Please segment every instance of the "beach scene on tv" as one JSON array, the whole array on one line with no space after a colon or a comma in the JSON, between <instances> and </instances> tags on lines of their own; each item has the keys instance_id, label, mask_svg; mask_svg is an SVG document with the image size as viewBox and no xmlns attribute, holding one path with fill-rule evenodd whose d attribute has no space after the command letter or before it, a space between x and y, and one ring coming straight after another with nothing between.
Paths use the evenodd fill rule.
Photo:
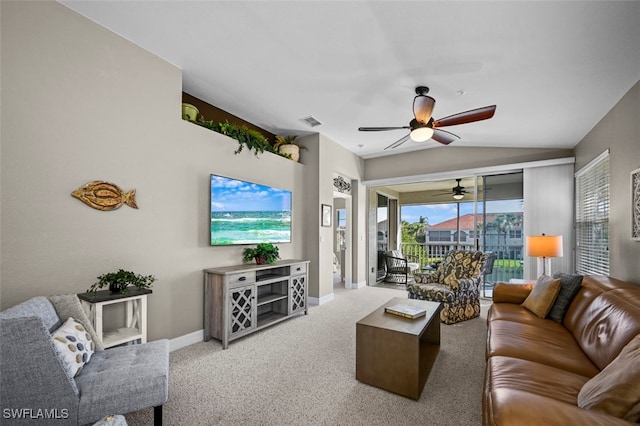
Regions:
<instances>
[{"instance_id":1,"label":"beach scene on tv","mask_svg":"<svg viewBox=\"0 0 640 426\"><path fill-rule=\"evenodd\" d=\"M211 245L255 244L260 242L281 243L291 241L291 192L285 190L215 175L211 175Z\"/></svg>"}]
</instances>

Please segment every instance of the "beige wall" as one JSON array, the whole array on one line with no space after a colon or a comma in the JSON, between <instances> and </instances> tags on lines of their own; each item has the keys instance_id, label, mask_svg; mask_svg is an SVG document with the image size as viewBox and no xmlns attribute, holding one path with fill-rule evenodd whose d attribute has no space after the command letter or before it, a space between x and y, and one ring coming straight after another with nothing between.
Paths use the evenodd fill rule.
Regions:
<instances>
[{"instance_id":1,"label":"beige wall","mask_svg":"<svg viewBox=\"0 0 640 426\"><path fill-rule=\"evenodd\" d=\"M214 173L293 190L293 243L280 245L282 258L303 257L308 215L303 194L306 166L266 152L258 158L247 151L235 156L236 141L181 120L182 71L54 2L2 2L2 28L1 263L1 308L5 308L35 295L84 292L100 274L121 268L158 276L149 300L149 339L178 337L203 328L203 268L241 263L242 246L210 248L208 237L209 173ZM127 206L111 212L96 211L70 196L70 192L92 180L106 180L137 193L138 211Z\"/></svg>"},{"instance_id":2,"label":"beige wall","mask_svg":"<svg viewBox=\"0 0 640 426\"><path fill-rule=\"evenodd\" d=\"M362 160L357 156L323 135L318 134L305 137L301 139L303 144L310 149L304 152L310 161L306 163L308 180L305 197L309 211L306 238L304 243L307 256L313 259L317 259L317 263L310 266L309 289L309 296L313 298L313 303L323 303L332 299L333 295L333 279L332 268L334 237L333 227L320 227L320 210L322 204L333 205L333 178L336 173L344 177L352 179L355 184L352 194L352 203L357 206L364 191L358 191L362 170ZM365 240L366 224L364 214L358 209L351 222L353 233L351 239L355 241L352 248L352 275L351 280L356 283L365 279L365 273L366 263L358 261L366 250Z\"/></svg>"},{"instance_id":3,"label":"beige wall","mask_svg":"<svg viewBox=\"0 0 640 426\"><path fill-rule=\"evenodd\" d=\"M573 156L573 150L522 148L478 148L447 146L391 156L367 159L364 165L364 181L372 181L403 177L417 177L445 172L473 169L553 159Z\"/></svg>"},{"instance_id":4,"label":"beige wall","mask_svg":"<svg viewBox=\"0 0 640 426\"><path fill-rule=\"evenodd\" d=\"M617 278L634 282L640 284L640 267L638 263L640 256L640 242L631 240L631 218L630 171L640 168L640 81L628 91L614 107L585 137L575 148L576 170L582 168L606 149L610 149L610 275Z\"/></svg>"}]
</instances>

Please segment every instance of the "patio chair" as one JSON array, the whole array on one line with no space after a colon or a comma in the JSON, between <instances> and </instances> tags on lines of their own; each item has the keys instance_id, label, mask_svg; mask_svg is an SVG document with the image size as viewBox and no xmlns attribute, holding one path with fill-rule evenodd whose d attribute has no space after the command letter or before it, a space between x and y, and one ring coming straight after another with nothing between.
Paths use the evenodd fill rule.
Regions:
<instances>
[{"instance_id":1,"label":"patio chair","mask_svg":"<svg viewBox=\"0 0 640 426\"><path fill-rule=\"evenodd\" d=\"M421 278L421 282L407 284L408 298L415 299L442 302L443 307L440 313L442 322L446 324L452 324L480 316L480 305L479 288L489 255L485 252L453 250L447 253L435 273L416 276Z\"/></svg>"},{"instance_id":2,"label":"patio chair","mask_svg":"<svg viewBox=\"0 0 640 426\"><path fill-rule=\"evenodd\" d=\"M385 253L385 259L386 273L384 279L385 282L408 284L413 278L413 272L419 268L419 263L415 262L409 262L409 260L417 260L417 257L405 255L398 250L393 250Z\"/></svg>"},{"instance_id":3,"label":"patio chair","mask_svg":"<svg viewBox=\"0 0 640 426\"><path fill-rule=\"evenodd\" d=\"M482 297L491 297L486 295L486 289L492 289L494 285L494 281L486 281L487 277L493 273L493 269L495 261L497 258L497 252L488 252L487 258L483 272L482 285L483 293Z\"/></svg>"}]
</instances>

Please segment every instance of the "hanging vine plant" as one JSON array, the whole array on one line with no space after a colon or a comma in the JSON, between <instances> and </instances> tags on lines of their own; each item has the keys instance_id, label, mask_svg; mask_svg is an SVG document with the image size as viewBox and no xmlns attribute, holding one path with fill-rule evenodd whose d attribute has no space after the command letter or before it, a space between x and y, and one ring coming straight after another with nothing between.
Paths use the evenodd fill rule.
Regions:
<instances>
[{"instance_id":1,"label":"hanging vine plant","mask_svg":"<svg viewBox=\"0 0 640 426\"><path fill-rule=\"evenodd\" d=\"M227 122L221 123L199 119L193 123L230 137L238 142L239 146L233 153L238 154L242 152L245 147L257 155L266 151L278 154L275 149L265 137L258 131L250 128L245 125L238 125Z\"/></svg>"}]
</instances>

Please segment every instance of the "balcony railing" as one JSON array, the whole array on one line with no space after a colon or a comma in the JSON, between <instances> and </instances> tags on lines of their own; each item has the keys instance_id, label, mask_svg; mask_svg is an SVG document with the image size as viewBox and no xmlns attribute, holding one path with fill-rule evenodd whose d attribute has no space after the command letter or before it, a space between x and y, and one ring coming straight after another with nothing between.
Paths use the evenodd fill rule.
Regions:
<instances>
[{"instance_id":1,"label":"balcony railing","mask_svg":"<svg viewBox=\"0 0 640 426\"><path fill-rule=\"evenodd\" d=\"M523 262L519 255L523 250L522 246L506 245L488 245L481 250L495 252L497 257L494 263L492 273L485 276L482 295L486 297L490 297L490 292L495 282L507 282L513 278L523 278ZM419 263L421 269L426 269L440 261L448 251L456 249L463 250L474 250L474 243L461 243L460 245L450 242L428 242L423 244L415 243L401 243L401 249L403 254L418 260L411 260Z\"/></svg>"}]
</instances>

